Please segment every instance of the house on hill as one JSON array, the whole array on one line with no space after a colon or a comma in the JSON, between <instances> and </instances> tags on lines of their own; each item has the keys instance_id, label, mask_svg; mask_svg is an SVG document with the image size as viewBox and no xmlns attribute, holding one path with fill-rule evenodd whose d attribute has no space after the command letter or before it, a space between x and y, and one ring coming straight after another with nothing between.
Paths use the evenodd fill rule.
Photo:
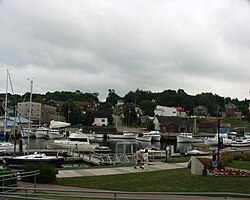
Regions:
<instances>
[{"instance_id":1,"label":"house on hill","mask_svg":"<svg viewBox=\"0 0 250 200\"><path fill-rule=\"evenodd\" d=\"M108 124L108 113L106 112L99 111L95 111L93 112L94 120L94 121L92 125L95 126L107 126Z\"/></svg>"},{"instance_id":2,"label":"house on hill","mask_svg":"<svg viewBox=\"0 0 250 200\"><path fill-rule=\"evenodd\" d=\"M188 122L186 118L182 118L177 116L158 116L158 115L154 118L153 122L155 126L155 130L158 130L163 133L171 133L186 132L190 131L191 126Z\"/></svg>"},{"instance_id":3,"label":"house on hill","mask_svg":"<svg viewBox=\"0 0 250 200\"><path fill-rule=\"evenodd\" d=\"M229 119L241 120L242 115L241 112L237 112L236 106L233 103L229 102L229 103L225 105L225 112L222 112L222 118Z\"/></svg>"}]
</instances>

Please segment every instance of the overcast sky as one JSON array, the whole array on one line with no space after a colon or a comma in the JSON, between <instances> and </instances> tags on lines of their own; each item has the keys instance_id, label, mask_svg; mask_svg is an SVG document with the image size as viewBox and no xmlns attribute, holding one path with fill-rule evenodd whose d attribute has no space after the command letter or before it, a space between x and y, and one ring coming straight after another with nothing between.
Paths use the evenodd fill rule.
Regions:
<instances>
[{"instance_id":1,"label":"overcast sky","mask_svg":"<svg viewBox=\"0 0 250 200\"><path fill-rule=\"evenodd\" d=\"M237 98L241 100L250 98L250 1L244 0L91 0L0 0L0 92L4 93L6 89L6 70L10 69L14 93L23 94L30 90L29 78L34 80L33 93L43 93L57 91L65 91L98 92L100 101L105 99L111 87L118 95L123 96L129 92L137 89L161 92L167 89L184 89L187 94L194 95L204 92L210 92L225 97Z\"/></svg>"}]
</instances>

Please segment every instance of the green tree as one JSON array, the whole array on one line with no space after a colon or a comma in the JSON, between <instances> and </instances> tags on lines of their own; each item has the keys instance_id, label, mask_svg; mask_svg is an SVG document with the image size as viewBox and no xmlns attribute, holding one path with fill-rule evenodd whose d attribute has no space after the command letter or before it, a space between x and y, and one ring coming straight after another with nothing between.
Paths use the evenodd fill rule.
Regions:
<instances>
[{"instance_id":1,"label":"green tree","mask_svg":"<svg viewBox=\"0 0 250 200\"><path fill-rule=\"evenodd\" d=\"M155 128L153 121L153 120L148 119L146 124L147 128L148 131L152 131L155 130L154 126Z\"/></svg>"},{"instance_id":2,"label":"green tree","mask_svg":"<svg viewBox=\"0 0 250 200\"><path fill-rule=\"evenodd\" d=\"M140 109L142 110L144 115L154 116L154 110L156 107L156 103L149 100L143 100L145 101L141 101L139 105Z\"/></svg>"},{"instance_id":3,"label":"green tree","mask_svg":"<svg viewBox=\"0 0 250 200\"><path fill-rule=\"evenodd\" d=\"M87 109L84 115L83 120L83 124L87 126L92 126L93 122L94 122L94 118L93 113L90 109Z\"/></svg>"},{"instance_id":4,"label":"green tree","mask_svg":"<svg viewBox=\"0 0 250 200\"><path fill-rule=\"evenodd\" d=\"M80 106L75 104L72 100L67 100L62 106L62 111L64 114L66 120L73 125L81 124L82 123L82 119L83 117L82 112Z\"/></svg>"},{"instance_id":5,"label":"green tree","mask_svg":"<svg viewBox=\"0 0 250 200\"><path fill-rule=\"evenodd\" d=\"M115 106L117 102L117 101L121 99L121 97L116 94L114 89L110 89L108 90L109 94L108 92L108 97L106 99L106 103L109 103L113 106Z\"/></svg>"}]
</instances>

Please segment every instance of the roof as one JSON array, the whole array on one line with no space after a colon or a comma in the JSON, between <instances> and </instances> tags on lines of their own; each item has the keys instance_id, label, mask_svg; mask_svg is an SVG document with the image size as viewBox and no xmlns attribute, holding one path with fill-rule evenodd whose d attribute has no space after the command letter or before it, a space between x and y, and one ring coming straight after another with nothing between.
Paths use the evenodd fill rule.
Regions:
<instances>
[{"instance_id":1,"label":"roof","mask_svg":"<svg viewBox=\"0 0 250 200\"><path fill-rule=\"evenodd\" d=\"M108 112L102 111L94 111L93 114L94 117L97 118L108 118Z\"/></svg>"},{"instance_id":2,"label":"roof","mask_svg":"<svg viewBox=\"0 0 250 200\"><path fill-rule=\"evenodd\" d=\"M182 125L187 124L187 122L185 118L183 118L176 116L159 116L157 115L156 117L161 125L162 126L167 126L172 123L176 125Z\"/></svg>"}]
</instances>

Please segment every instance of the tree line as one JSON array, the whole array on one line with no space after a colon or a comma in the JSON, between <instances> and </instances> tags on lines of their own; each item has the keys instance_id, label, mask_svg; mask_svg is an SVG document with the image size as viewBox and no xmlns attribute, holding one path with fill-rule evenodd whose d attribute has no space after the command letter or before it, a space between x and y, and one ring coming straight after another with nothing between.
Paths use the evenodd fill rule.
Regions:
<instances>
[{"instance_id":1,"label":"tree line","mask_svg":"<svg viewBox=\"0 0 250 200\"><path fill-rule=\"evenodd\" d=\"M126 106L125 108L124 119L128 119L128 113L131 120L136 121L137 115L133 108L138 107L141 109L143 115L148 115L153 116L154 108L158 105L172 107L176 107L178 106L184 108L189 115L193 115L193 108L199 105L202 105L206 107L210 116L217 116L219 112L225 111L225 105L231 102L237 107L237 111L241 111L243 116L248 116L248 110L249 100L247 99L241 101L236 98L222 97L216 94L208 93L203 93L195 95L189 95L182 89L178 89L177 91L168 89L161 92L157 92L145 91L138 89L134 91L130 91L122 97L117 94L114 89L109 89L105 102L100 102L98 98L99 94L97 93L84 93L77 89L75 92L65 91L48 92L45 94L32 94L33 101L51 105L57 105L60 101L62 105L61 113L65 116L65 119L69 119L71 123L76 124L83 123L90 124L89 119L83 116L88 112L87 116L90 116L89 111L82 111L80 107L74 102L81 101L94 103L98 106L95 109L99 111L105 111L109 113L110 123L112 123L112 115L113 109L116 105L118 100L123 100ZM8 106L16 106L18 102L29 101L30 92L28 92L23 95L16 95L8 94ZM0 94L0 98L4 103L5 94ZM0 108L3 112L3 107Z\"/></svg>"}]
</instances>

